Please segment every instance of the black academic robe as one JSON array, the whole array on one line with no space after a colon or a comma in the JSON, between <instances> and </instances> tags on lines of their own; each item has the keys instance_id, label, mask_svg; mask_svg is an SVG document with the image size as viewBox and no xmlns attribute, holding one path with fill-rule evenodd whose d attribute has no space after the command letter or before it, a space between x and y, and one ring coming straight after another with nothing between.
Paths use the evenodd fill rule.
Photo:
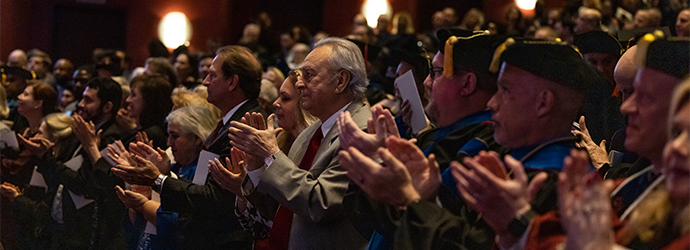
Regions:
<instances>
[{"instance_id":1,"label":"black academic robe","mask_svg":"<svg viewBox=\"0 0 690 250\"><path fill-rule=\"evenodd\" d=\"M494 232L481 218L477 213L466 206L455 190L445 182L447 192L445 198L440 194L440 199L444 207L428 201L422 201L409 205L401 216L398 229L395 233L394 249L490 249L494 247ZM539 214L555 210L557 204L556 191L558 171L562 168L563 159L569 155L570 149L575 147L573 138L564 138L540 145L513 150L510 154L522 162L529 179L530 180L539 173L544 172L548 174L547 180L532 203L533 210Z\"/></svg>"},{"instance_id":2,"label":"black academic robe","mask_svg":"<svg viewBox=\"0 0 690 250\"><path fill-rule=\"evenodd\" d=\"M442 172L447 169L451 161L468 155L473 156L483 150L491 150L501 152L507 151L496 143L493 137L493 126L490 121L491 117L490 111L481 111L460 120L448 126L432 129L419 135L417 145L424 151L425 155L434 154ZM352 211L351 215L353 223L363 237L370 238L374 230L378 233L370 243L375 245L379 248L386 248L392 243L399 219L397 208L372 200L352 182L344 201L347 210Z\"/></svg>"}]
</instances>

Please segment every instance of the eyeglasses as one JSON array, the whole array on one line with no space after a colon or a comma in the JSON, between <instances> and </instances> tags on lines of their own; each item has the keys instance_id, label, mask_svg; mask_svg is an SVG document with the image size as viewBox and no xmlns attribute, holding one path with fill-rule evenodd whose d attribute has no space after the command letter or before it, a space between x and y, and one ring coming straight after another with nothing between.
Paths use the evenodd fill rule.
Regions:
<instances>
[{"instance_id":1,"label":"eyeglasses","mask_svg":"<svg viewBox=\"0 0 690 250\"><path fill-rule=\"evenodd\" d=\"M434 80L436 76L441 76L443 74L444 68L442 67L433 67L433 66L429 68L430 79Z\"/></svg>"}]
</instances>

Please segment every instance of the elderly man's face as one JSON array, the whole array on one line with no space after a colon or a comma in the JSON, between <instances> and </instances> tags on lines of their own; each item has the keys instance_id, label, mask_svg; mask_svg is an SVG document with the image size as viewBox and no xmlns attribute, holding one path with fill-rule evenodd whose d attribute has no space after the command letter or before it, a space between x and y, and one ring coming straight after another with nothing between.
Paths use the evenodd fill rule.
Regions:
<instances>
[{"instance_id":1,"label":"elderly man's face","mask_svg":"<svg viewBox=\"0 0 690 250\"><path fill-rule=\"evenodd\" d=\"M302 75L296 85L301 92L302 96L302 102L304 109L316 116L319 117L319 108L323 106L328 106L329 102L333 100L336 93L336 84L334 84L336 73L330 67L328 61L329 56L332 50L331 46L322 46L315 49L305 58L304 63L301 69Z\"/></svg>"},{"instance_id":2,"label":"elderly man's face","mask_svg":"<svg viewBox=\"0 0 690 250\"><path fill-rule=\"evenodd\" d=\"M621 112L628 117L628 123L626 129L625 147L629 150L651 160L660 159L667 137L667 121L672 93L678 79L650 68L643 67L638 70L634 84L635 91L621 106Z\"/></svg>"},{"instance_id":3,"label":"elderly man's face","mask_svg":"<svg viewBox=\"0 0 690 250\"><path fill-rule=\"evenodd\" d=\"M487 105L493 111L494 133L494 137L497 143L512 149L523 146L527 146L522 139L524 135L535 131L530 131L530 124L534 122L536 115L533 111L537 92L536 81L542 81L539 77L512 65L504 63L500 72L497 83L498 87L498 91L492 96Z\"/></svg>"}]
</instances>

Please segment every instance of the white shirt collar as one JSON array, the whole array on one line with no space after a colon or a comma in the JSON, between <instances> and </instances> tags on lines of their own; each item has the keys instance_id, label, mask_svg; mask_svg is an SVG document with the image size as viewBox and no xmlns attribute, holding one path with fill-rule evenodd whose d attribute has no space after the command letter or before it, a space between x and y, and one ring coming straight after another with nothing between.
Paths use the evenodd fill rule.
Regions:
<instances>
[{"instance_id":1,"label":"white shirt collar","mask_svg":"<svg viewBox=\"0 0 690 250\"><path fill-rule=\"evenodd\" d=\"M322 135L325 137L328 132L335 124L340 114L352 103L350 102L330 117L324 122L322 123L321 128Z\"/></svg>"},{"instance_id":2,"label":"white shirt collar","mask_svg":"<svg viewBox=\"0 0 690 250\"><path fill-rule=\"evenodd\" d=\"M239 108L241 106L247 102L249 100L247 99L237 105L227 113L226 114L223 118L223 124L226 125L229 121L230 119Z\"/></svg>"}]
</instances>

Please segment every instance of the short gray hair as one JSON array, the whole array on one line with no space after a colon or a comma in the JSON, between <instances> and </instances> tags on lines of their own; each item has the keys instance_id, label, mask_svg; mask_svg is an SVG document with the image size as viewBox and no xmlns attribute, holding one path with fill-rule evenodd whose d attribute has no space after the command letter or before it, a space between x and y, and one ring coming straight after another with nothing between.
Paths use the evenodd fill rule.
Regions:
<instances>
[{"instance_id":1,"label":"short gray hair","mask_svg":"<svg viewBox=\"0 0 690 250\"><path fill-rule=\"evenodd\" d=\"M217 122L219 122L212 117L215 117L212 110L201 106L195 106L193 105L180 108L173 111L167 116L166 121L169 124L176 123L184 133L191 133L199 137L203 141L209 136L215 127Z\"/></svg>"},{"instance_id":2,"label":"short gray hair","mask_svg":"<svg viewBox=\"0 0 690 250\"><path fill-rule=\"evenodd\" d=\"M360 99L364 98L366 89L368 84L368 79L366 73L364 60L361 52L357 45L352 42L341 38L330 37L322 40L315 45L315 49L324 46L329 46L332 48L332 52L328 60L330 68L336 72L342 69L347 70L351 76L350 82L348 89L351 95L356 99Z\"/></svg>"}]
</instances>

